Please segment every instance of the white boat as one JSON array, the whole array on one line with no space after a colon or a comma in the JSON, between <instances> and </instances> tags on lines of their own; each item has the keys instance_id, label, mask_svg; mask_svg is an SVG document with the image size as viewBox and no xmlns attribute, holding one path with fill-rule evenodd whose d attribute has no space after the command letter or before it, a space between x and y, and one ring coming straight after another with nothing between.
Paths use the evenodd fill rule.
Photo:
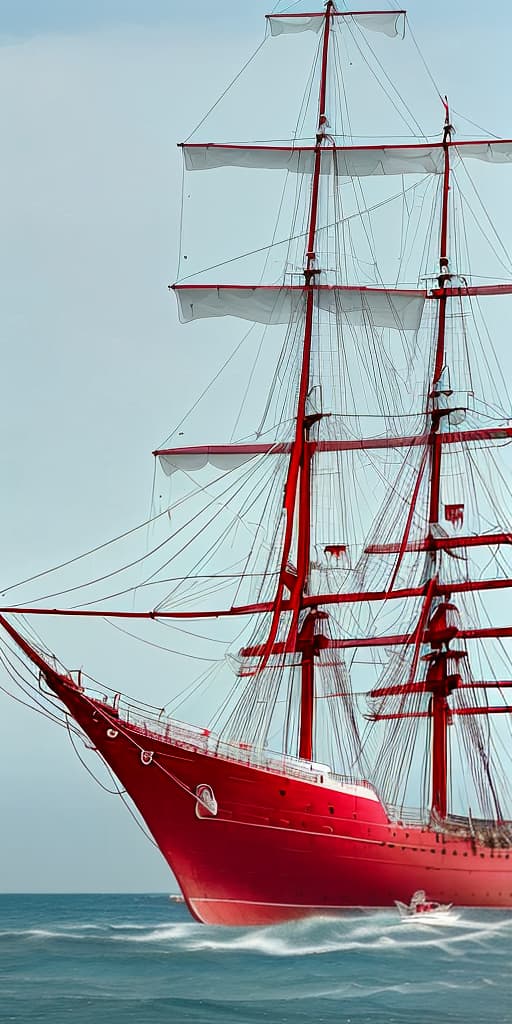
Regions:
<instances>
[{"instance_id":1,"label":"white boat","mask_svg":"<svg viewBox=\"0 0 512 1024\"><path fill-rule=\"evenodd\" d=\"M413 895L408 905L400 901L395 901L401 920L410 922L411 920L429 923L446 920L449 914L450 919L455 919L452 910L452 904L444 904L428 899L424 890L417 890Z\"/></svg>"}]
</instances>

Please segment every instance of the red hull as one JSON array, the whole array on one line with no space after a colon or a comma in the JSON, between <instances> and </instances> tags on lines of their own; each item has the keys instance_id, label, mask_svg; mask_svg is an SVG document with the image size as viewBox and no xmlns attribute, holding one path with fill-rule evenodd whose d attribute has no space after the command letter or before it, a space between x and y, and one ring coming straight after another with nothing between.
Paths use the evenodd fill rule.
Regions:
<instances>
[{"instance_id":1,"label":"red hull","mask_svg":"<svg viewBox=\"0 0 512 1024\"><path fill-rule=\"evenodd\" d=\"M136 804L179 883L191 913L202 923L240 925L266 924L317 914L333 914L355 909L392 907L397 899L407 903L415 890L424 888L433 900L457 905L506 908L512 906L512 852L489 847L465 835L455 835L391 822L371 787L318 776L289 777L293 772L271 770L196 749L188 742L161 735L117 717L111 707L90 699L74 684L56 676L48 680L105 759ZM211 815L197 801L196 786L208 785L218 801L217 814Z\"/></svg>"}]
</instances>

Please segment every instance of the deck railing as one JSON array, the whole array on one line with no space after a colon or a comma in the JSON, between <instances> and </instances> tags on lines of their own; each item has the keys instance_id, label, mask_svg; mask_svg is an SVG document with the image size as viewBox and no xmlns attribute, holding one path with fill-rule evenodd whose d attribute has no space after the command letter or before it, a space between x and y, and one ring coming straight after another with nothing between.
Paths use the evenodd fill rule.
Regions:
<instances>
[{"instance_id":1,"label":"deck railing","mask_svg":"<svg viewBox=\"0 0 512 1024\"><path fill-rule=\"evenodd\" d=\"M270 750L263 750L245 742L226 742L206 729L183 723L166 715L163 709L159 711L152 706L120 698L119 694L107 695L98 691L93 695L103 703L108 711L135 728L148 740L171 741L181 749L214 757L218 757L273 773L342 789L347 786L362 786L374 792L374 787L366 780L342 775L332 772L329 766L303 760L292 755Z\"/></svg>"}]
</instances>

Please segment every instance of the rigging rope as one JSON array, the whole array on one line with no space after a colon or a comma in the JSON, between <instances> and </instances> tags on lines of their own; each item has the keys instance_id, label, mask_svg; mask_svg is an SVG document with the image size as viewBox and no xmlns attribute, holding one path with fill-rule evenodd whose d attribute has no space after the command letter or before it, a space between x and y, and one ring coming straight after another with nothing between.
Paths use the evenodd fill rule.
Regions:
<instances>
[{"instance_id":1,"label":"rigging rope","mask_svg":"<svg viewBox=\"0 0 512 1024\"><path fill-rule=\"evenodd\" d=\"M192 137L205 122L212 112L218 106L234 85L240 78L255 58L267 41L269 35L265 34L264 38L244 64L240 70L231 81L221 94L185 140L185 142L189 142Z\"/></svg>"}]
</instances>

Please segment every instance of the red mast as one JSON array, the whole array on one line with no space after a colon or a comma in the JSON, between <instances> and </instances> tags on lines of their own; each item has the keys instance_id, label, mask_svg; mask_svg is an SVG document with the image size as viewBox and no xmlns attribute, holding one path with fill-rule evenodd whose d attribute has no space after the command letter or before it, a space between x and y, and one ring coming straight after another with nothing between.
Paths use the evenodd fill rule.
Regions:
<instances>
[{"instance_id":1,"label":"red mast","mask_svg":"<svg viewBox=\"0 0 512 1024\"><path fill-rule=\"evenodd\" d=\"M453 128L450 122L448 104L446 100L443 144L444 154L439 265L438 323L436 347L432 386L430 398L432 402L432 413L431 432L432 436L431 477L429 520L430 524L439 522L439 503L441 447L438 437L442 413L436 406L436 399L438 395L445 357L446 317L447 295L444 288L451 283L448 254L448 227L450 176L450 145Z\"/></svg>"},{"instance_id":2,"label":"red mast","mask_svg":"<svg viewBox=\"0 0 512 1024\"><path fill-rule=\"evenodd\" d=\"M335 4L331 0L326 5L323 39L318 118L306 259L304 274L307 292L305 327L302 366L297 417L296 447L300 450L300 468L298 514L297 579L292 599L294 607L291 631L296 633L303 596L307 590L310 567L311 489L311 449L308 443L311 427L318 418L306 415L306 405L310 382L310 375L313 317L313 288L319 269L315 267L316 259L315 251L321 164L321 151L325 132L328 53L332 10ZM299 739L299 757L311 760L313 755L314 695L314 659L317 652L315 644L315 626L317 615L316 610L310 610L300 633L299 644L301 651L301 697Z\"/></svg>"},{"instance_id":3,"label":"red mast","mask_svg":"<svg viewBox=\"0 0 512 1024\"><path fill-rule=\"evenodd\" d=\"M429 712L412 712L413 716L429 716L432 722L431 810L436 817L445 819L447 812L448 766L448 727L451 721L451 713L448 699L453 690L462 685L457 663L466 652L450 650L450 642L463 632L459 629L457 607L450 603L450 592L472 588L471 581L450 587L441 585L438 580L438 553L440 549L433 531L440 518L440 491L442 446L447 436L441 430L443 418L449 411L438 401L447 387L442 379L445 362L446 322L447 302L452 293L448 253L448 231L449 213L451 125L448 104L445 97L445 116L442 147L444 152L441 215L438 288L435 293L438 303L437 331L434 363L428 408L431 420L425 455L421 463L412 497L405 531L400 545L390 545L399 553L390 584L392 593L404 552L416 549L408 540L420 488L426 465L430 464L430 491L428 515L429 532L422 550L431 551L433 562L431 575L417 628L413 634L414 652L408 681L401 689L402 694L418 692L418 685L415 681L420 655L421 645L430 642L431 650L425 657L427 664L426 678L419 688L431 695ZM388 715L379 713L376 718L403 718L411 716L409 711ZM378 691L380 695L385 696L385 689Z\"/></svg>"},{"instance_id":4,"label":"red mast","mask_svg":"<svg viewBox=\"0 0 512 1024\"><path fill-rule=\"evenodd\" d=\"M450 641L456 635L457 629L449 626L450 613L456 614L457 609L446 601L439 603L428 622L432 648L425 686L432 693L430 709L432 718L432 783L431 802L432 812L443 820L446 816L447 809L448 751L448 728L450 717L448 697L457 684L458 676L452 679L448 670L448 661L453 655L448 649ZM441 379L445 362L446 319L447 296L444 289L451 281L448 254L448 231L450 176L450 145L453 128L450 122L448 102L445 96L445 118L443 134L444 162L440 235L438 321L436 349L430 400L432 404L431 421L431 461L429 519L430 527L439 522L440 511L441 443L439 435L443 413L439 408L438 400L442 389Z\"/></svg>"},{"instance_id":5,"label":"red mast","mask_svg":"<svg viewBox=\"0 0 512 1024\"><path fill-rule=\"evenodd\" d=\"M286 525L281 562L280 579L274 607L272 621L262 663L263 668L273 650L283 605L285 587L291 589L290 605L292 612L290 638L295 649L301 652L301 700L299 738L299 756L311 760L313 751L314 657L316 652L315 630L316 612L312 609L298 634L299 618L308 584L310 565L311 465L312 454L309 438L311 427L319 417L306 415L307 398L310 388L311 355L313 327L315 276L320 272L316 265L316 238L321 166L321 156L327 118L325 113L329 40L334 1L328 0L325 8L320 81L318 118L304 274L304 289L306 296L305 321L301 371L296 416L296 429L291 454L284 496L284 507L286 514ZM288 563L292 544L296 507L298 508L297 570L292 581Z\"/></svg>"}]
</instances>

